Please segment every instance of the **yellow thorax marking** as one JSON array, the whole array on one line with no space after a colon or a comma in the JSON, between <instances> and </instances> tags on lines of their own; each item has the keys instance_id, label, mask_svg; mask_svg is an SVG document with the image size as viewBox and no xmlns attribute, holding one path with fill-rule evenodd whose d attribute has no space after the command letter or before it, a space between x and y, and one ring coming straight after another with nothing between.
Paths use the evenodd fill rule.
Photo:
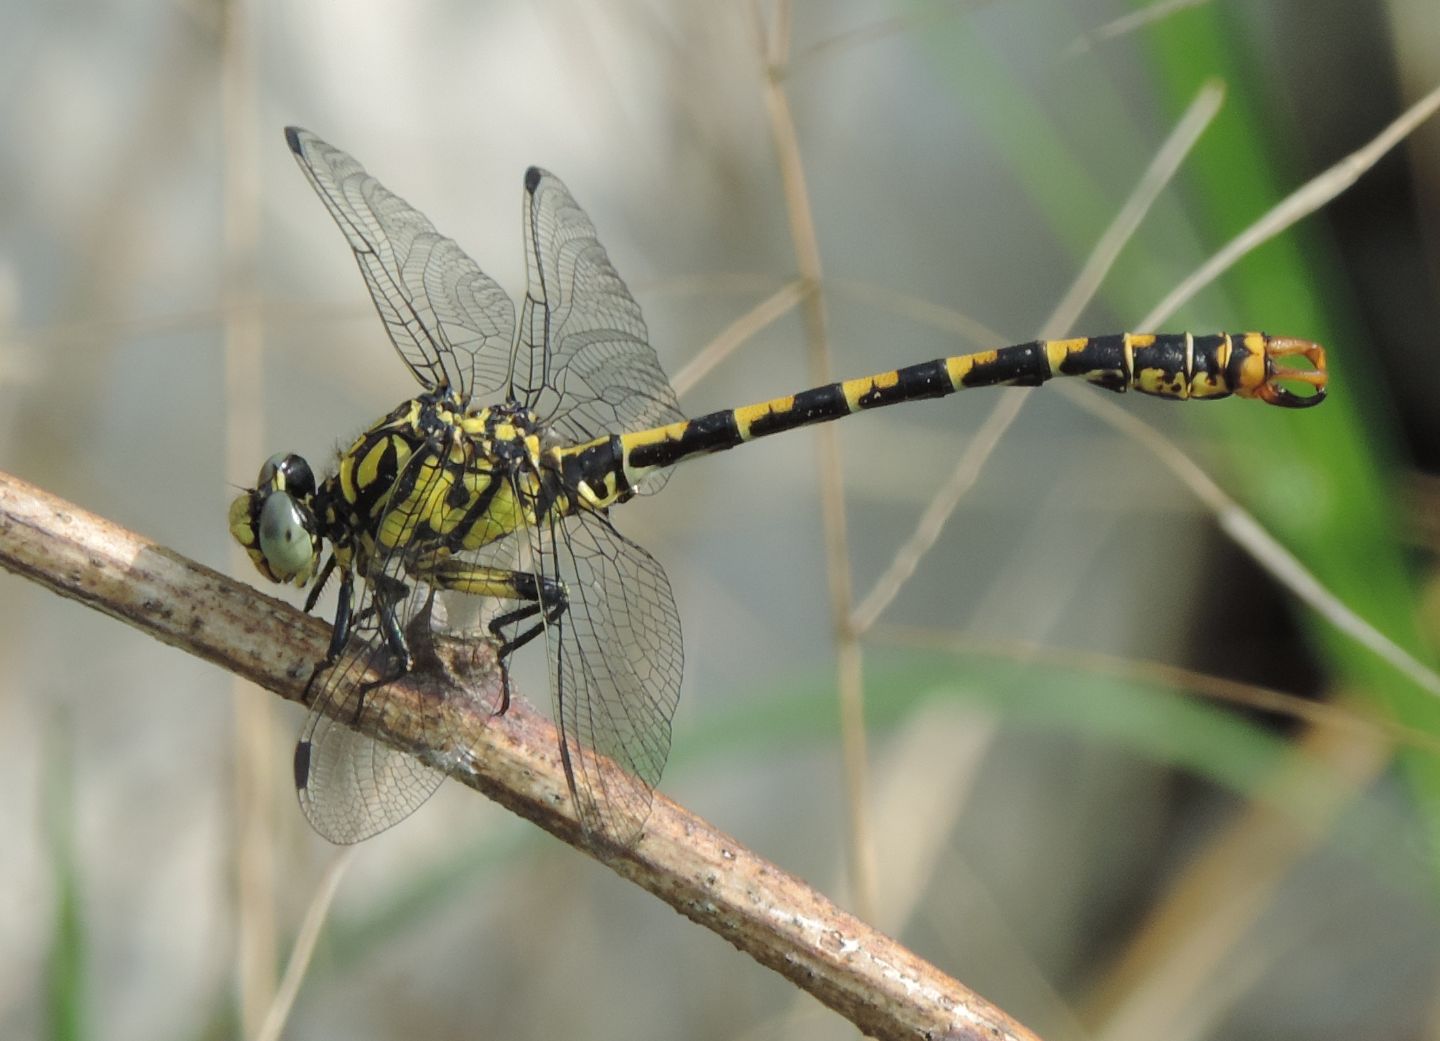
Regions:
<instances>
[{"instance_id":1,"label":"yellow thorax marking","mask_svg":"<svg viewBox=\"0 0 1440 1041\"><path fill-rule=\"evenodd\" d=\"M376 441L360 462L356 476L359 488L366 488L376 480L383 457L392 440L388 437Z\"/></svg>"}]
</instances>

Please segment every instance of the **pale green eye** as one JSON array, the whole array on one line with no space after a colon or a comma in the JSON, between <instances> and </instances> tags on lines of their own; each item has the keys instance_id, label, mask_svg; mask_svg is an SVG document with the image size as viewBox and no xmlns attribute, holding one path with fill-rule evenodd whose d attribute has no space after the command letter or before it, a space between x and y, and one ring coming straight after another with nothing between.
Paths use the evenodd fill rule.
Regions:
<instances>
[{"instance_id":1,"label":"pale green eye","mask_svg":"<svg viewBox=\"0 0 1440 1041\"><path fill-rule=\"evenodd\" d=\"M281 581L285 581L308 570L312 566L314 546L303 515L292 497L281 491L268 496L262 508L259 525L259 543L261 551L275 576Z\"/></svg>"}]
</instances>

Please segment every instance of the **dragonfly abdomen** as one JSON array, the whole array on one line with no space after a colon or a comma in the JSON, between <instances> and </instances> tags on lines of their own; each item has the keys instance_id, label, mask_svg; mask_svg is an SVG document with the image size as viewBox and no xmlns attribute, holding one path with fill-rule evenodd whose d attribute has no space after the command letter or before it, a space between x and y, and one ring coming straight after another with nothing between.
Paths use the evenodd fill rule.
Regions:
<instances>
[{"instance_id":1,"label":"dragonfly abdomen","mask_svg":"<svg viewBox=\"0 0 1440 1041\"><path fill-rule=\"evenodd\" d=\"M1249 332L1240 334L1122 334L1061 340L1040 340L973 354L939 359L875 375L829 384L775 399L563 450L566 454L588 453L587 482L598 489L606 472L620 471L610 485L626 490L652 472L694 456L729 449L750 440L874 408L947 395L967 388L1003 385L1036 386L1058 376L1078 376L1118 393L1129 390L1176 399L1214 399L1234 394L1288 407L1309 407L1324 398L1324 350L1309 342ZM1314 387L1314 393L1301 397L1278 385L1278 380L1294 380ZM1296 369L1276 365L1276 359L1301 354L1314 368Z\"/></svg>"}]
</instances>

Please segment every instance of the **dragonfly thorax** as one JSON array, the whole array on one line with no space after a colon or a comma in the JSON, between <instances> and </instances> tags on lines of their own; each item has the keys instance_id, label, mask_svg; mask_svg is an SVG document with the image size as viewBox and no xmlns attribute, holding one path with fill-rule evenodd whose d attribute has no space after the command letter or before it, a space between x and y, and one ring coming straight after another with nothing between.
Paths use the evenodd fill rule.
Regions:
<instances>
[{"instance_id":1,"label":"dragonfly thorax","mask_svg":"<svg viewBox=\"0 0 1440 1041\"><path fill-rule=\"evenodd\" d=\"M541 439L544 428L537 416L521 403L511 401L483 409L476 413L470 422L479 428L479 444L500 465L516 468L527 468L533 472L540 467Z\"/></svg>"},{"instance_id":2,"label":"dragonfly thorax","mask_svg":"<svg viewBox=\"0 0 1440 1041\"><path fill-rule=\"evenodd\" d=\"M537 515L567 502L543 459L553 437L530 409L514 401L472 411L464 410L444 391L411 398L370 426L339 455L336 471L317 486L310 466L296 454L276 454L262 466L255 486L236 498L230 508L230 530L262 575L274 582L306 586L320 574L324 542L329 541L338 567L366 574L375 560L402 542L441 556L474 550L536 520Z\"/></svg>"}]
</instances>

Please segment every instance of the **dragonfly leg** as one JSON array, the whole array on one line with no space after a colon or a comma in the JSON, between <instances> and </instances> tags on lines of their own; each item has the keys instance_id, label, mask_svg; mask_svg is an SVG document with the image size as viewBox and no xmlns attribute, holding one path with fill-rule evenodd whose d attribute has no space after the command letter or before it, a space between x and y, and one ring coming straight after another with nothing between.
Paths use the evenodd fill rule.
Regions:
<instances>
[{"instance_id":1,"label":"dragonfly leg","mask_svg":"<svg viewBox=\"0 0 1440 1041\"><path fill-rule=\"evenodd\" d=\"M328 670L336 666L342 651L355 626L374 616L378 617L381 632L392 657L393 666L382 678L362 684L357 691L351 718L352 725L357 724L361 717L368 692L399 679L412 669L412 659L409 647L396 619L395 605L408 594L408 587L396 580L383 578L372 582L372 603L356 615L353 610L353 574L348 570L343 570L338 599L337 610L330 643L325 658L314 668L303 695L303 703L310 704L315 683Z\"/></svg>"},{"instance_id":2,"label":"dragonfly leg","mask_svg":"<svg viewBox=\"0 0 1440 1041\"><path fill-rule=\"evenodd\" d=\"M441 562L429 577L442 588L480 596L523 601L521 606L496 616L488 625L489 633L500 644L496 652L502 680L502 701L495 714L504 714L510 703L508 659L512 653L530 642L561 617L568 607L568 597L563 584L547 577L539 577L532 573L463 563L452 558ZM522 624L538 616L527 628Z\"/></svg>"},{"instance_id":3,"label":"dragonfly leg","mask_svg":"<svg viewBox=\"0 0 1440 1041\"><path fill-rule=\"evenodd\" d=\"M396 614L396 606L410 594L409 586L392 577L380 576L371 580L372 600L371 608L377 617L383 638L391 654L393 666L382 678L363 684L357 692L353 721L357 724L363 711L367 693L395 681L410 672L413 666L413 657L405 635L401 630ZM424 614L428 619L428 607Z\"/></svg>"},{"instance_id":4,"label":"dragonfly leg","mask_svg":"<svg viewBox=\"0 0 1440 1041\"><path fill-rule=\"evenodd\" d=\"M493 637L502 642L496 653L502 672L502 703L496 714L503 714L508 707L510 698L508 661L511 654L537 637L550 625L556 623L568 608L568 600L562 584L548 578L542 578L537 583L534 576L528 573L519 573L519 577L530 580L530 585L537 598L535 602L505 613L492 620L489 627ZM518 624L538 615L542 617L527 629L519 632ZM517 625L515 635L507 638L503 630L508 625Z\"/></svg>"},{"instance_id":5,"label":"dragonfly leg","mask_svg":"<svg viewBox=\"0 0 1440 1041\"><path fill-rule=\"evenodd\" d=\"M396 615L396 605L402 602L411 590L403 583L386 575L371 579L373 605L384 641L398 663L400 674L408 673L413 665L412 656L405 635L401 630Z\"/></svg>"},{"instance_id":6,"label":"dragonfly leg","mask_svg":"<svg viewBox=\"0 0 1440 1041\"><path fill-rule=\"evenodd\" d=\"M314 585L308 595L303 609L307 614L312 611L337 565L336 557L332 554L327 560L321 571L314 581ZM348 569L344 573L347 579L349 574ZM346 580L342 578L342 582Z\"/></svg>"},{"instance_id":7,"label":"dragonfly leg","mask_svg":"<svg viewBox=\"0 0 1440 1041\"><path fill-rule=\"evenodd\" d=\"M313 669L302 696L302 704L311 704L311 692L317 679L338 660L341 650L351 634L355 621L353 614L353 575L347 568L342 573L341 584L337 601L337 608L330 641L325 657ZM333 556L325 569L324 574L328 577L334 563ZM313 596L307 600L306 611L313 609Z\"/></svg>"}]
</instances>

